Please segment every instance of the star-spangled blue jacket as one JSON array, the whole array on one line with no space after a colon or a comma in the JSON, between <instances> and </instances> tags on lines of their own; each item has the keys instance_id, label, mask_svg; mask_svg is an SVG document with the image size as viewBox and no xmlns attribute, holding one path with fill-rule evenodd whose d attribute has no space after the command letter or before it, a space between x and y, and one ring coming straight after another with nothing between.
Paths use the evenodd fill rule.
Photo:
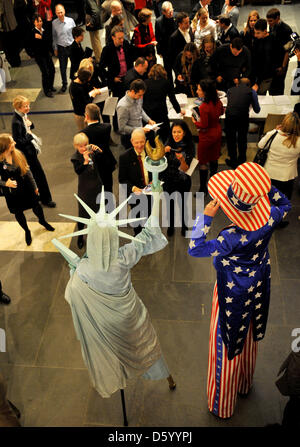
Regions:
<instances>
[{"instance_id":1,"label":"star-spangled blue jacket","mask_svg":"<svg viewBox=\"0 0 300 447\"><path fill-rule=\"evenodd\" d=\"M193 229L188 251L189 255L196 257L213 257L214 266L217 272L217 281L219 308L219 315L222 339L227 348L229 360L241 353L245 342L251 320L253 324L253 341L259 341L265 336L270 297L270 261L268 245L273 232L276 227L291 208L290 200L273 186L268 194L271 204L271 211L269 220L263 227L255 231L246 231L235 225L224 228L219 234L217 238L209 241L206 240L212 221L212 217L201 215L197 216Z\"/></svg>"}]
</instances>

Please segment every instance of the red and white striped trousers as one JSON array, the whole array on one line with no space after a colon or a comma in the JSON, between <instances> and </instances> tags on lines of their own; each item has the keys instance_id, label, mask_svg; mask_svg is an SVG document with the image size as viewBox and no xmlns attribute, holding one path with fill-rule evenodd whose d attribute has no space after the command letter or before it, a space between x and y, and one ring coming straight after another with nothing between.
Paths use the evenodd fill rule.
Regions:
<instances>
[{"instance_id":1,"label":"red and white striped trousers","mask_svg":"<svg viewBox=\"0 0 300 447\"><path fill-rule=\"evenodd\" d=\"M252 321L250 324L248 332L242 352L231 360L227 359L227 349L222 340L219 322L219 310L217 282L214 287L210 327L208 368L207 389L209 411L222 418L228 418L232 416L235 408L237 393L246 394L250 390L252 383L255 368L258 342L253 342L252 329Z\"/></svg>"}]
</instances>

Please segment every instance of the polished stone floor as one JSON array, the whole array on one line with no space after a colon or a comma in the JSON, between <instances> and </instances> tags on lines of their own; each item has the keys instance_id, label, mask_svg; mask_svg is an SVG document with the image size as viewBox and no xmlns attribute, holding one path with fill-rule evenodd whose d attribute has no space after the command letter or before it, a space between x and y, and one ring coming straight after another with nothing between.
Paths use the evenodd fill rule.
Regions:
<instances>
[{"instance_id":1,"label":"polished stone floor","mask_svg":"<svg viewBox=\"0 0 300 447\"><path fill-rule=\"evenodd\" d=\"M187 256L188 239L181 237L179 228L163 251L142 259L132 272L133 284L149 311L158 334L166 360L177 383L177 390L171 393L165 381L152 382L139 379L130 381L125 391L129 426L228 427L259 427L281 421L286 399L280 395L274 383L279 367L292 348L292 330L300 326L300 241L299 234L300 196L295 188L292 211L289 216L290 225L286 229L275 232L270 243L272 267L272 291L269 320L265 339L260 342L253 389L247 399L238 399L235 414L229 421L216 420L207 410L206 387L209 324L212 292L215 276L211 259L196 259ZM0 246L0 276L4 289L13 299L9 306L0 305L0 327L6 330L7 348L5 353L0 353L0 369L8 382L8 397L22 412L22 425L27 427L82 426L122 426L122 418L120 397L118 392L109 399L103 399L92 389L75 335L69 306L64 299L64 291L69 275L66 263L59 254L45 249L53 236L39 227L31 211L26 212L34 237L43 239L28 248L21 236L13 233L13 217L7 210L4 199L0 198L1 241ZM40 158L47 174L57 209L45 209L46 217L62 234L66 220L57 213L77 214L77 205L73 196L78 184L69 159L73 152L72 139L76 129L71 113L30 115L37 134L43 138L43 151ZM22 66L11 70L13 82L7 88L22 88L25 95L40 87L40 74L35 64L24 54ZM69 95L56 95L54 99L45 98L42 91L32 105L32 111L71 110ZM284 19L294 25L299 14L299 5L286 5L281 8ZM210 237L215 237L227 220L221 212L215 219ZM0 112L11 112L10 103L0 101ZM198 174L194 172L192 190L196 191L199 186ZM4 116L4 131L10 131L10 116ZM251 6L241 9L241 21L245 19ZM123 150L119 145L112 148L117 157ZM60 88L60 77L57 69L55 87ZM263 16L269 6L258 7ZM117 172L114 172L115 191L117 194ZM70 247L79 252L73 240Z\"/></svg>"}]
</instances>

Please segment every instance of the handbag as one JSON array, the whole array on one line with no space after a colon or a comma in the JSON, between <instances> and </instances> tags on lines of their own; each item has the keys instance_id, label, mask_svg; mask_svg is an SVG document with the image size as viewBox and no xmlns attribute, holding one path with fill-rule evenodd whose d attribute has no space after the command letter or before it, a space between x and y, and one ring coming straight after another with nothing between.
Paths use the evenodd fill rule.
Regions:
<instances>
[{"instance_id":1,"label":"handbag","mask_svg":"<svg viewBox=\"0 0 300 447\"><path fill-rule=\"evenodd\" d=\"M258 148L257 152L254 158L253 162L258 164L262 166L264 166L267 159L269 150L274 139L278 132L279 131L277 131L273 133L269 139L268 139L263 148Z\"/></svg>"}]
</instances>

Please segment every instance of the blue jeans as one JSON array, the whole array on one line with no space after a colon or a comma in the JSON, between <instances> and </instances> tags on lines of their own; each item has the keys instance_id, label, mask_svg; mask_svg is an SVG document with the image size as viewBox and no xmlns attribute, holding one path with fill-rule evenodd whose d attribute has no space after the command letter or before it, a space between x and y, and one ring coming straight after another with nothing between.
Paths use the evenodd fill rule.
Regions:
<instances>
[{"instance_id":1,"label":"blue jeans","mask_svg":"<svg viewBox=\"0 0 300 447\"><path fill-rule=\"evenodd\" d=\"M62 85L66 88L68 83L67 80L67 74L66 74L68 59L70 56L70 46L64 47L57 45L59 63L60 67L60 71L62 80Z\"/></svg>"}]
</instances>

